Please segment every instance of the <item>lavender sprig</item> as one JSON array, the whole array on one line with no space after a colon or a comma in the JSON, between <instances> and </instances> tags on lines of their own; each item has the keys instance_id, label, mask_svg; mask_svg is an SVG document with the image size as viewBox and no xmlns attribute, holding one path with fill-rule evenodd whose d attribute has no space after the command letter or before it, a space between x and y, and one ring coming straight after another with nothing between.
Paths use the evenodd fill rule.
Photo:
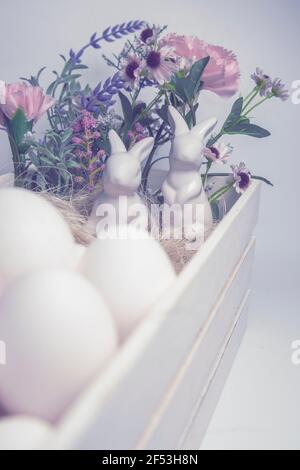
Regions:
<instances>
[{"instance_id":1,"label":"lavender sprig","mask_svg":"<svg viewBox=\"0 0 300 470\"><path fill-rule=\"evenodd\" d=\"M123 37L123 36L134 33L140 30L145 26L145 22L140 20L136 20L134 21L130 21L127 23L118 24L113 27L109 27L104 30L101 36L97 37L97 33L94 33L91 37L88 43L80 49L76 54L72 48L69 53L69 56L73 64L77 64L81 62L81 58L86 50L91 47L95 49L101 49L100 41L112 42Z\"/></svg>"},{"instance_id":2,"label":"lavender sprig","mask_svg":"<svg viewBox=\"0 0 300 470\"><path fill-rule=\"evenodd\" d=\"M91 93L90 95L81 97L81 107L86 110L90 112L99 112L99 106L103 105L106 109L116 103L112 99L114 95L118 94L119 91L124 88L124 80L120 76L118 72L111 77L108 78L104 83L100 82Z\"/></svg>"}]
</instances>

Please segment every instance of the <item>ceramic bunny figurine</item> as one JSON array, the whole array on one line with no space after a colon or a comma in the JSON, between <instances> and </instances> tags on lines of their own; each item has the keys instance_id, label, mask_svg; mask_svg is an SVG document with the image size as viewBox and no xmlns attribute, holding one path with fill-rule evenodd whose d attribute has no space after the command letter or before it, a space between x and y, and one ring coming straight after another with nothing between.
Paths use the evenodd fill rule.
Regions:
<instances>
[{"instance_id":1,"label":"ceramic bunny figurine","mask_svg":"<svg viewBox=\"0 0 300 470\"><path fill-rule=\"evenodd\" d=\"M182 208L188 203L193 211L193 222L188 228L184 222L184 227L186 238L193 239L193 235L197 235L198 228L206 233L211 229L213 221L210 205L206 194L203 188L202 180L200 170L203 158L202 150L205 144L204 141L217 124L217 119L213 118L195 126L191 131L186 122L179 112L173 106L169 106L168 112L170 124L174 133L174 138L172 142L169 159L170 159L170 170L163 184L162 189L165 204L169 206L176 204ZM202 205L204 220L196 220L194 208L195 210L196 205Z\"/></svg>"},{"instance_id":2,"label":"ceramic bunny figurine","mask_svg":"<svg viewBox=\"0 0 300 470\"><path fill-rule=\"evenodd\" d=\"M109 135L109 139L111 147L111 155L107 161L103 176L103 191L95 202L89 222L96 234L99 222L104 215L101 210L105 207L114 209L117 219L112 220L108 223L124 224L128 224L136 217L130 213L130 209L134 209L135 205L143 206L145 210L136 221L141 228L147 229L149 224L148 215L148 211L141 198L137 193L137 191L141 183L141 163L149 156L154 144L154 140L151 136L136 143L128 152L120 137L114 130L110 130ZM121 222L119 217L121 211L123 211L123 218ZM124 202L126 205L125 221L124 218Z\"/></svg>"}]
</instances>

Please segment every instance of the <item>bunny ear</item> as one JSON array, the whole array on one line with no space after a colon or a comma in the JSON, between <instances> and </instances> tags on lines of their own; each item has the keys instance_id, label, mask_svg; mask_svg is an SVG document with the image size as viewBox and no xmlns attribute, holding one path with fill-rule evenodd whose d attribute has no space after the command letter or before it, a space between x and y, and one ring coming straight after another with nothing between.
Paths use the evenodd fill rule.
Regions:
<instances>
[{"instance_id":1,"label":"bunny ear","mask_svg":"<svg viewBox=\"0 0 300 470\"><path fill-rule=\"evenodd\" d=\"M212 118L208 120L203 122L202 123L195 126L191 131L194 135L195 134L203 139L207 137L212 131L215 127L218 121L216 118Z\"/></svg>"},{"instance_id":2,"label":"bunny ear","mask_svg":"<svg viewBox=\"0 0 300 470\"><path fill-rule=\"evenodd\" d=\"M125 146L123 142L115 130L111 129L109 132L108 137L109 135L109 140L111 147L111 154L122 153L126 153L127 151Z\"/></svg>"},{"instance_id":3,"label":"bunny ear","mask_svg":"<svg viewBox=\"0 0 300 470\"><path fill-rule=\"evenodd\" d=\"M168 109L168 112L169 122L176 137L177 136L189 132L189 128L186 122L182 116L177 109L170 105Z\"/></svg>"},{"instance_id":4,"label":"bunny ear","mask_svg":"<svg viewBox=\"0 0 300 470\"><path fill-rule=\"evenodd\" d=\"M154 138L150 137L147 137L135 144L133 148L131 149L129 153L137 158L142 162L148 157L153 148L154 144Z\"/></svg>"}]
</instances>

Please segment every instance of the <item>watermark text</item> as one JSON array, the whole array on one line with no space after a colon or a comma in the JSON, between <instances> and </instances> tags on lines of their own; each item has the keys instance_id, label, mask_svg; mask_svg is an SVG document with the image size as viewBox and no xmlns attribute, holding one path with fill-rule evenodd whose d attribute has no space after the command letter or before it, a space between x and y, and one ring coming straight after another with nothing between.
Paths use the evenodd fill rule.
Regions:
<instances>
[{"instance_id":1,"label":"watermark text","mask_svg":"<svg viewBox=\"0 0 300 470\"><path fill-rule=\"evenodd\" d=\"M296 366L300 366L300 340L296 340L292 343L291 348L293 351L291 358L291 360L292 364Z\"/></svg>"},{"instance_id":2,"label":"watermark text","mask_svg":"<svg viewBox=\"0 0 300 470\"><path fill-rule=\"evenodd\" d=\"M6 365L6 346L5 342L0 340L0 366L2 365Z\"/></svg>"}]
</instances>

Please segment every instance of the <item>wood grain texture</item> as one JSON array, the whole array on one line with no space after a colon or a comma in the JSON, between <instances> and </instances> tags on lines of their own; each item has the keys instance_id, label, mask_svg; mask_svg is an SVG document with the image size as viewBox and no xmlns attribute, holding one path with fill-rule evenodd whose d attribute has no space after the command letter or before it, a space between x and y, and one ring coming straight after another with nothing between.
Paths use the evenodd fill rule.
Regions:
<instances>
[{"instance_id":1,"label":"wood grain texture","mask_svg":"<svg viewBox=\"0 0 300 470\"><path fill-rule=\"evenodd\" d=\"M220 353L223 349L228 340L228 332L232 332L235 325L237 314L240 310L240 306L249 287L254 255L255 241L253 240L249 245L224 290L220 296L217 304L211 313L207 321L199 333L198 337L170 385L167 391L138 444L139 449L168 449L177 448L180 437L191 416L191 411L195 406L200 396L202 396L207 385L207 378L210 374Z\"/></svg>"},{"instance_id":2,"label":"wood grain texture","mask_svg":"<svg viewBox=\"0 0 300 470\"><path fill-rule=\"evenodd\" d=\"M228 339L221 350L219 355L208 379L207 383L207 387L203 395L200 396L187 428L185 429L177 447L183 450L194 450L199 448L219 400L221 394L233 364L242 340L246 329L250 300L250 289L246 295L240 307L233 326L233 330L229 332Z\"/></svg>"}]
</instances>

